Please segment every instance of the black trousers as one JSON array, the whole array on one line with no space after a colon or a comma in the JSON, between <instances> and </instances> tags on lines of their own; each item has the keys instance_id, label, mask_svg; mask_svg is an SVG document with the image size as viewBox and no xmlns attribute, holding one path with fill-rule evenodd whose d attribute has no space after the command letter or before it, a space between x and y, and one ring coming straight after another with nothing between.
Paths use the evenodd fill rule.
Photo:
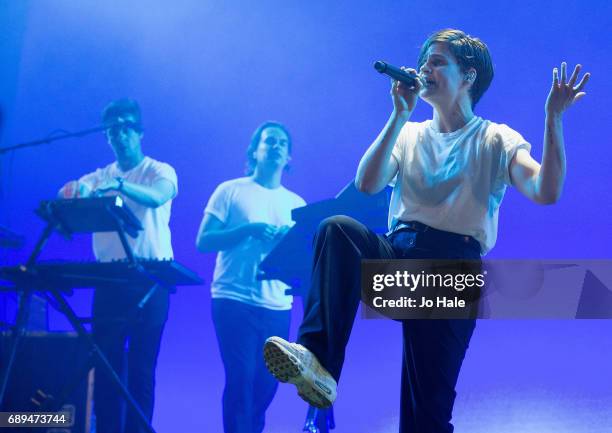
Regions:
<instances>
[{"instance_id":1,"label":"black trousers","mask_svg":"<svg viewBox=\"0 0 612 433\"><path fill-rule=\"evenodd\" d=\"M149 288L110 288L95 290L93 306L93 338L119 376L127 380L127 388L150 422L153 415L155 379L155 373L162 335L168 313L169 303L169 292L160 287L140 312L136 307ZM137 417L130 408L126 408L123 398L104 370L96 363L94 390L94 407L96 418L96 431L100 433L137 433L145 431Z\"/></svg>"},{"instance_id":2,"label":"black trousers","mask_svg":"<svg viewBox=\"0 0 612 433\"><path fill-rule=\"evenodd\" d=\"M407 259L411 258L452 259L456 258L480 260L480 251L473 239L433 229L420 232L409 229L394 232L389 237L377 235L359 222L344 216L336 216L323 220L316 235L311 287L306 301L305 316L299 331L298 342L311 350L335 379L339 380L345 355L345 350L359 305L361 293L360 280L360 259ZM455 387L462 362L475 326L475 320L407 320L402 322L403 332L403 350L400 421L400 433L450 433L454 429L450 422L455 398Z\"/></svg>"},{"instance_id":3,"label":"black trousers","mask_svg":"<svg viewBox=\"0 0 612 433\"><path fill-rule=\"evenodd\" d=\"M265 366L263 355L263 347L266 339L274 335L287 338L291 319L291 310L283 310L279 311L251 305L230 299L212 299L212 316L225 371L225 386L223 394L223 421L225 433L261 433L264 429L266 411L272 401L279 383L269 372Z\"/></svg>"}]
</instances>

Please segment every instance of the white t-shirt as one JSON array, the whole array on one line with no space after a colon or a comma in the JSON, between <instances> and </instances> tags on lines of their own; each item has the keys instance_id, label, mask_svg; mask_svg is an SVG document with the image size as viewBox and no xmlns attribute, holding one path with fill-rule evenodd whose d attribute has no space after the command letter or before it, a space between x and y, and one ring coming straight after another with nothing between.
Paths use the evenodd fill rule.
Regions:
<instances>
[{"instance_id":1,"label":"white t-shirt","mask_svg":"<svg viewBox=\"0 0 612 433\"><path fill-rule=\"evenodd\" d=\"M284 295L287 285L277 280L257 280L258 265L275 246L277 242L268 242L248 237L232 248L218 252L211 289L212 297L231 299L274 310L286 310L291 308L292 296ZM211 196L204 211L224 222L226 228L230 229L246 223L260 222L277 226L292 225L291 211L306 204L301 197L281 186L274 189L265 188L248 176L224 182L218 186Z\"/></svg>"},{"instance_id":2,"label":"white t-shirt","mask_svg":"<svg viewBox=\"0 0 612 433\"><path fill-rule=\"evenodd\" d=\"M143 228L135 239L127 235L127 240L136 257L148 259L172 259L173 255L169 225L171 210L172 198L158 208L152 208L144 206L119 193L129 208L141 223ZM162 179L166 179L174 185L175 196L178 191L176 171L168 164L157 161L149 157L145 157L137 166L125 172L121 170L117 162L113 162L105 167L83 176L78 181L87 185L92 191L99 185L106 181L121 177L128 182L149 186ZM127 258L118 235L114 233L93 233L93 249L96 259L100 261L109 261ZM104 195L118 195L117 191L110 191Z\"/></svg>"},{"instance_id":3,"label":"white t-shirt","mask_svg":"<svg viewBox=\"0 0 612 433\"><path fill-rule=\"evenodd\" d=\"M518 133L506 125L496 123L474 116L462 129L449 133L440 133L433 129L431 120L420 123L408 122L403 128L391 153L399 165L399 173L393 189L389 212L389 229L393 228L397 221L418 221L438 229L474 237L481 244L481 255L485 254L494 246L497 237L498 211L507 187L511 183L509 169L512 159L519 148L531 149L531 145Z\"/></svg>"}]
</instances>

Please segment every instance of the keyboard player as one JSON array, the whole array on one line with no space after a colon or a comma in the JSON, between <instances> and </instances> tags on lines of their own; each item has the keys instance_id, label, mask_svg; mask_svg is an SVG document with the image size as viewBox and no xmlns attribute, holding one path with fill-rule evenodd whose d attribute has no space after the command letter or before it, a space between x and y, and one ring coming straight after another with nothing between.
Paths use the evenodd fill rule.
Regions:
<instances>
[{"instance_id":1,"label":"keyboard player","mask_svg":"<svg viewBox=\"0 0 612 433\"><path fill-rule=\"evenodd\" d=\"M120 99L112 102L103 110L102 117L103 123L108 126L105 132L106 138L115 156L115 161L64 185L59 192L61 198L76 198L97 195L120 195L142 224L143 229L136 238L126 237L135 257L147 259L173 259L169 223L172 201L178 192L176 171L169 165L144 155L142 149L143 130L140 107L134 99ZM138 303L150 287L116 287L95 291L93 306L93 338L119 375L127 369L127 388L150 422L153 414L155 375L156 364L169 306L169 295L166 289L157 289L138 316L133 318ZM97 431L106 433L139 432L144 431L132 411L128 410L124 420L121 416L123 401L102 369L97 368L95 379L95 410ZM94 233L93 238L93 249L96 259L103 262L127 258L117 233ZM127 364L123 355L127 344Z\"/></svg>"}]
</instances>

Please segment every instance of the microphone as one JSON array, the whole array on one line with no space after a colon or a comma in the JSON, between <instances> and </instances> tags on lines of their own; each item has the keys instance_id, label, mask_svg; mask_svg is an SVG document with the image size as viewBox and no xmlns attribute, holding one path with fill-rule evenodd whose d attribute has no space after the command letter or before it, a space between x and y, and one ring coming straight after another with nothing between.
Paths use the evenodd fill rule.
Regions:
<instances>
[{"instance_id":1,"label":"microphone","mask_svg":"<svg viewBox=\"0 0 612 433\"><path fill-rule=\"evenodd\" d=\"M373 66L379 73L384 74L411 87L416 86L416 81L421 79L418 75L411 75L398 67L394 66L382 61L376 61Z\"/></svg>"}]
</instances>

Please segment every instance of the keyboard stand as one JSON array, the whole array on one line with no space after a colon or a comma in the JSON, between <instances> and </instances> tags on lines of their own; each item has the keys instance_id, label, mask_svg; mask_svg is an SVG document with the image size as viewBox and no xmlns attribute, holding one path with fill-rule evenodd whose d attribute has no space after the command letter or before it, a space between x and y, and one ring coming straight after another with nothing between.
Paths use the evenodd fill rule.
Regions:
<instances>
[{"instance_id":1,"label":"keyboard stand","mask_svg":"<svg viewBox=\"0 0 612 433\"><path fill-rule=\"evenodd\" d=\"M28 282L36 281L35 269L34 265L52 233L56 230L64 234L115 231L119 236L127 258L131 265L141 272L154 283L151 289L143 298L137 307L142 308L159 286L166 286L150 273L146 272L142 266L138 264L127 241L126 232L135 238L138 230L142 230L140 223L123 202L120 196L114 197L99 197L80 199L46 201L42 202L37 212L40 217L46 220L47 224L26 264L20 267ZM13 336L9 351L9 358L0 382L0 408L3 407L4 398L13 366L18 346L25 332L25 326L27 322L31 297L37 285L51 299L81 338L85 340L92 356L98 359L99 363L128 404L128 409L134 412L147 432L155 433L154 429L109 362L58 289L49 287L42 281L35 285L23 285L23 279L17 279L15 288L21 294Z\"/></svg>"}]
</instances>

